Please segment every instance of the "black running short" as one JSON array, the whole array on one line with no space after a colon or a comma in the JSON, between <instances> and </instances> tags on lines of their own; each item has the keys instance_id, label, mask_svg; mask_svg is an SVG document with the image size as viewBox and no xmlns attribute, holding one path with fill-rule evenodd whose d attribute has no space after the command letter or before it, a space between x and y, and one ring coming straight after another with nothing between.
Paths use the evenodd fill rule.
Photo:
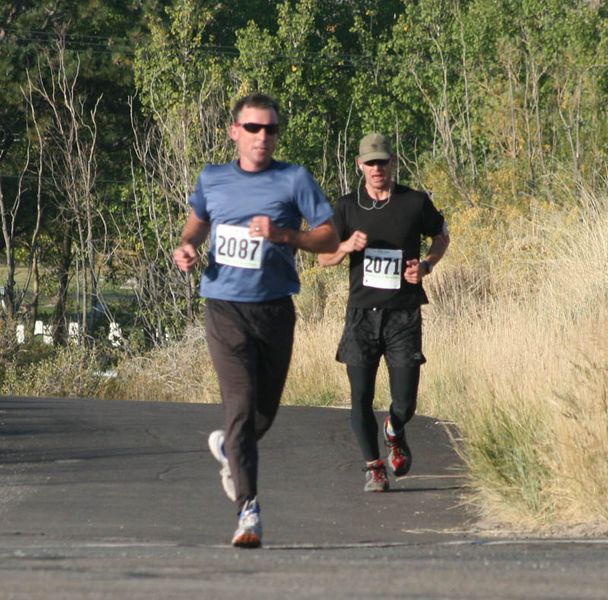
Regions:
<instances>
[{"instance_id":1,"label":"black running short","mask_svg":"<svg viewBox=\"0 0 608 600\"><path fill-rule=\"evenodd\" d=\"M426 362L422 349L422 321L420 307L413 309L347 308L344 330L338 348L336 361L355 366L365 366L378 364L383 355L388 366L397 368L420 365Z\"/></svg>"}]
</instances>

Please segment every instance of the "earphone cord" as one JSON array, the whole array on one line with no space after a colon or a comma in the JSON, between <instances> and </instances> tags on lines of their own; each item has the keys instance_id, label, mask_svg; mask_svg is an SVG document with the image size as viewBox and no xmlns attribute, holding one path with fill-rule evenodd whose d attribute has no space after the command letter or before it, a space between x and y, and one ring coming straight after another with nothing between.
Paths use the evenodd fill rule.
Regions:
<instances>
[{"instance_id":1,"label":"earphone cord","mask_svg":"<svg viewBox=\"0 0 608 600\"><path fill-rule=\"evenodd\" d=\"M392 187L389 186L389 192L388 196L386 200L378 200L372 199L372 206L368 207L362 205L360 196L361 188L361 182L363 178L363 174L359 181L357 188L357 202L358 206L364 210L369 211L376 209L376 210L380 210L389 204L392 196Z\"/></svg>"}]
</instances>

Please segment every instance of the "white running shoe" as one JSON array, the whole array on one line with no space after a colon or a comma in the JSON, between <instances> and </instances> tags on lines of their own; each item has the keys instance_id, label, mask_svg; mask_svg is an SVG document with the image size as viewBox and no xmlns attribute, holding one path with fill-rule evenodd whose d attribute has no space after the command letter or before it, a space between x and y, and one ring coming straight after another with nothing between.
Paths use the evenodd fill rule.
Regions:
<instances>
[{"instance_id":1,"label":"white running shoe","mask_svg":"<svg viewBox=\"0 0 608 600\"><path fill-rule=\"evenodd\" d=\"M216 430L209 434L208 443L211 452L217 461L221 463L222 467L220 473L223 489L230 500L235 501L236 499L236 492L227 458L224 452L224 432L221 430Z\"/></svg>"},{"instance_id":2,"label":"white running shoe","mask_svg":"<svg viewBox=\"0 0 608 600\"><path fill-rule=\"evenodd\" d=\"M252 500L248 500L243 506L239 515L239 520L238 527L234 534L232 541L232 545L236 547L249 548L257 548L261 546L262 542L262 526L260 514L260 508L256 497Z\"/></svg>"}]
</instances>

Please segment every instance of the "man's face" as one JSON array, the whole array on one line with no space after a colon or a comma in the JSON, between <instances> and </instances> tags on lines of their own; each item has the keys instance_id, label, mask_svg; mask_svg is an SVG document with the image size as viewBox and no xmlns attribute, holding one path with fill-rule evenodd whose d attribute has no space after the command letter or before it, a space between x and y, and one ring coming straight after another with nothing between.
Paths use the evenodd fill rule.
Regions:
<instances>
[{"instance_id":1,"label":"man's face","mask_svg":"<svg viewBox=\"0 0 608 600\"><path fill-rule=\"evenodd\" d=\"M247 171L258 171L267 168L271 162L276 147L278 136L278 118L276 113L273 109L250 107L246 106L240 111L238 122L232 124L229 131L231 139L235 142L238 150L240 167ZM273 132L262 126L257 132L251 130L258 129L259 125L274 125L277 130Z\"/></svg>"},{"instance_id":2,"label":"man's face","mask_svg":"<svg viewBox=\"0 0 608 600\"><path fill-rule=\"evenodd\" d=\"M364 175L366 186L370 191L380 191L390 189L392 165L392 159L384 160L376 159L364 163L359 161L359 166Z\"/></svg>"}]
</instances>

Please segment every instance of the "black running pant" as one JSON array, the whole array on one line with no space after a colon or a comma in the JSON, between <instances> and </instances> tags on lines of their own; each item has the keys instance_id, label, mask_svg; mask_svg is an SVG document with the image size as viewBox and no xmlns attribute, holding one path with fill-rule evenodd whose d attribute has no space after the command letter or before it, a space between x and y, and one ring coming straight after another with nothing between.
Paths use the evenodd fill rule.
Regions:
<instances>
[{"instance_id":1,"label":"black running pant","mask_svg":"<svg viewBox=\"0 0 608 600\"><path fill-rule=\"evenodd\" d=\"M422 321L420 308L408 309L365 309L348 307L344 329L337 353L337 359L346 364L351 388L351 424L366 461L379 459L378 426L373 408L375 382L380 361L383 356L388 368L391 397L390 416L394 428L398 431L412 418L415 412L421 364L426 360L422 352Z\"/></svg>"},{"instance_id":2,"label":"black running pant","mask_svg":"<svg viewBox=\"0 0 608 600\"><path fill-rule=\"evenodd\" d=\"M208 347L218 377L224 412L225 449L236 491L238 506L257 496L258 453L257 442L270 427L277 413L291 358L295 320L295 311L291 296L277 300L259 303L249 303L206 300L206 330Z\"/></svg>"},{"instance_id":3,"label":"black running pant","mask_svg":"<svg viewBox=\"0 0 608 600\"><path fill-rule=\"evenodd\" d=\"M380 457L378 439L378 425L373 408L374 393L378 364L369 366L361 366L347 365L347 372L351 388L351 424L365 460L370 461L376 460ZM391 397L390 414L393 427L397 431L401 430L413 416L415 412L420 371L420 364L399 368L388 366Z\"/></svg>"}]
</instances>

